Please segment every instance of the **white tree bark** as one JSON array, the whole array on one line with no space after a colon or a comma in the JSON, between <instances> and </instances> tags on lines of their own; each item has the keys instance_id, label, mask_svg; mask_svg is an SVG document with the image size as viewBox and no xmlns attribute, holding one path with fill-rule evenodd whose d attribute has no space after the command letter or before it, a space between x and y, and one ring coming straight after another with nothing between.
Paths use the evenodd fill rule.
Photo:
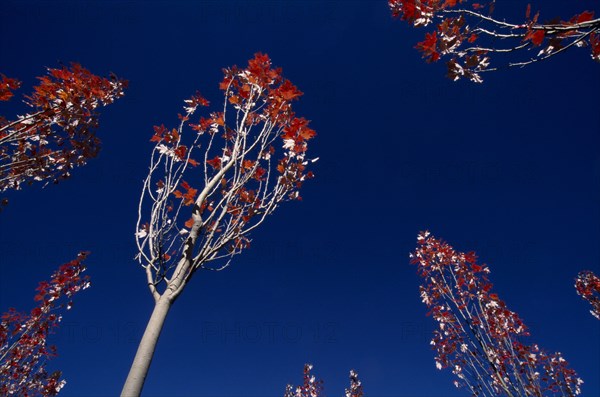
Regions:
<instances>
[{"instance_id":1,"label":"white tree bark","mask_svg":"<svg viewBox=\"0 0 600 397\"><path fill-rule=\"evenodd\" d=\"M126 381L121 393L121 397L136 397L140 396L153 356L164 322L172 304L172 300L167 296L162 296L156 303L150 319L148 323L137 351L132 365Z\"/></svg>"}]
</instances>

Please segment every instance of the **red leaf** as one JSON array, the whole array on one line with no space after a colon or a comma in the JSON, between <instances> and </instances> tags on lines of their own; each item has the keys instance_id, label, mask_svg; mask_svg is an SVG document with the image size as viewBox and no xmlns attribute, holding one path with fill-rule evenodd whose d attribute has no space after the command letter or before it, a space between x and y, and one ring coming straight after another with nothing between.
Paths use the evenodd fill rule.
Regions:
<instances>
[{"instance_id":1,"label":"red leaf","mask_svg":"<svg viewBox=\"0 0 600 397\"><path fill-rule=\"evenodd\" d=\"M545 35L545 31L541 30L537 30L532 36L531 39L532 43L537 46L541 44L543 42Z\"/></svg>"},{"instance_id":2,"label":"red leaf","mask_svg":"<svg viewBox=\"0 0 600 397\"><path fill-rule=\"evenodd\" d=\"M187 193L183 196L185 200L184 203L187 206L194 204L196 197L197 193L198 193L197 189L191 188L190 188Z\"/></svg>"},{"instance_id":3,"label":"red leaf","mask_svg":"<svg viewBox=\"0 0 600 397\"><path fill-rule=\"evenodd\" d=\"M8 101L14 95L10 90L15 90L19 88L20 84L18 80L7 77L3 75L0 75L2 78L0 81L0 101Z\"/></svg>"},{"instance_id":4,"label":"red leaf","mask_svg":"<svg viewBox=\"0 0 600 397\"><path fill-rule=\"evenodd\" d=\"M215 123L220 126L224 126L224 122L223 115L220 111L213 119L212 117L212 123Z\"/></svg>"},{"instance_id":5,"label":"red leaf","mask_svg":"<svg viewBox=\"0 0 600 397\"><path fill-rule=\"evenodd\" d=\"M155 126L153 127L154 131L154 135L152 137L150 141L153 142L160 142L163 138L167 130L164 125L160 125L162 126Z\"/></svg>"},{"instance_id":6,"label":"red leaf","mask_svg":"<svg viewBox=\"0 0 600 397\"><path fill-rule=\"evenodd\" d=\"M442 7L444 8L449 7L453 7L457 5L458 0L446 0Z\"/></svg>"},{"instance_id":7,"label":"red leaf","mask_svg":"<svg viewBox=\"0 0 600 397\"><path fill-rule=\"evenodd\" d=\"M580 14L573 17L570 22L573 23L582 23L587 22L593 19L594 15L594 11L585 11Z\"/></svg>"},{"instance_id":8,"label":"red leaf","mask_svg":"<svg viewBox=\"0 0 600 397\"><path fill-rule=\"evenodd\" d=\"M173 128L169 137L171 139L175 141L178 140L179 136L179 135L178 131L174 128Z\"/></svg>"},{"instance_id":9,"label":"red leaf","mask_svg":"<svg viewBox=\"0 0 600 397\"><path fill-rule=\"evenodd\" d=\"M192 228L194 224L194 220L193 217L189 219L185 222L184 226L190 229Z\"/></svg>"},{"instance_id":10,"label":"red leaf","mask_svg":"<svg viewBox=\"0 0 600 397\"><path fill-rule=\"evenodd\" d=\"M316 135L316 132L313 130L309 128L304 128L300 131L300 135L304 140L308 140L312 138Z\"/></svg>"},{"instance_id":11,"label":"red leaf","mask_svg":"<svg viewBox=\"0 0 600 397\"><path fill-rule=\"evenodd\" d=\"M216 157L210 160L207 160L206 163L208 164L216 170L220 169L221 167L221 161L220 157L216 156Z\"/></svg>"},{"instance_id":12,"label":"red leaf","mask_svg":"<svg viewBox=\"0 0 600 397\"><path fill-rule=\"evenodd\" d=\"M279 88L280 93L283 99L287 101L294 99L304 94L295 86L288 80L285 80Z\"/></svg>"},{"instance_id":13,"label":"red leaf","mask_svg":"<svg viewBox=\"0 0 600 397\"><path fill-rule=\"evenodd\" d=\"M187 147L183 145L182 145L180 146L179 146L175 149L174 154L181 160L183 160L187 152Z\"/></svg>"},{"instance_id":14,"label":"red leaf","mask_svg":"<svg viewBox=\"0 0 600 397\"><path fill-rule=\"evenodd\" d=\"M233 79L233 78L226 75L226 76L223 81L221 81L219 85L219 89L224 90L226 90L230 84Z\"/></svg>"},{"instance_id":15,"label":"red leaf","mask_svg":"<svg viewBox=\"0 0 600 397\"><path fill-rule=\"evenodd\" d=\"M155 134L160 135L158 136L163 136L167 131L167 130L164 125L159 125L161 126L155 126L153 127Z\"/></svg>"},{"instance_id":16,"label":"red leaf","mask_svg":"<svg viewBox=\"0 0 600 397\"><path fill-rule=\"evenodd\" d=\"M526 35L524 39L524 41L526 41L530 40L534 45L534 46L538 46L543 42L545 35L545 31L543 30L530 30Z\"/></svg>"},{"instance_id":17,"label":"red leaf","mask_svg":"<svg viewBox=\"0 0 600 397\"><path fill-rule=\"evenodd\" d=\"M263 178L266 174L267 173L265 169L261 167L257 167L255 172L253 176L254 179L261 181Z\"/></svg>"},{"instance_id":18,"label":"red leaf","mask_svg":"<svg viewBox=\"0 0 600 397\"><path fill-rule=\"evenodd\" d=\"M196 91L195 95L193 95L190 99L194 105L207 106L210 104L209 101L204 98L200 93L201 92Z\"/></svg>"},{"instance_id":19,"label":"red leaf","mask_svg":"<svg viewBox=\"0 0 600 397\"><path fill-rule=\"evenodd\" d=\"M428 58L426 62L434 62L439 60L440 56L437 50L437 36L435 31L431 33L426 33L425 40L419 43L415 46L419 51L423 52L423 57Z\"/></svg>"}]
</instances>

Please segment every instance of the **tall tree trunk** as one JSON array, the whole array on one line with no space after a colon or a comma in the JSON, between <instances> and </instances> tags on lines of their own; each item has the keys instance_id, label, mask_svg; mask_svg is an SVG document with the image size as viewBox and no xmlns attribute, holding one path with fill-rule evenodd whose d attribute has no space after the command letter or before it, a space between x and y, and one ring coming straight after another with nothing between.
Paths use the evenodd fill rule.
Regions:
<instances>
[{"instance_id":1,"label":"tall tree trunk","mask_svg":"<svg viewBox=\"0 0 600 397\"><path fill-rule=\"evenodd\" d=\"M172 303L172 299L167 296L162 296L156 303L153 311L142 338L127 378L121 393L121 397L136 397L140 396L153 356L161 330Z\"/></svg>"}]
</instances>

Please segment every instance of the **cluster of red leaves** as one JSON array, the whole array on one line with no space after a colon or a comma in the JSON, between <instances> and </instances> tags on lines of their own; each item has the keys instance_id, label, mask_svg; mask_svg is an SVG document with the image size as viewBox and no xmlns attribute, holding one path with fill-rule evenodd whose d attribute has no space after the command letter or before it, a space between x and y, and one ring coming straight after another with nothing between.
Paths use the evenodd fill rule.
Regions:
<instances>
[{"instance_id":1,"label":"cluster of red leaves","mask_svg":"<svg viewBox=\"0 0 600 397\"><path fill-rule=\"evenodd\" d=\"M151 142L164 143L169 144L169 147L165 146L165 154L172 156L178 161L185 161L192 166L196 166L200 164L188 155L188 147L180 143L181 138L178 130L174 128L169 130L163 125L158 126L154 126L154 134L150 140ZM193 97L185 102L194 103L194 107L188 109L193 109L201 103L196 101L197 97ZM182 118L186 118L187 116L178 115Z\"/></svg>"},{"instance_id":2,"label":"cluster of red leaves","mask_svg":"<svg viewBox=\"0 0 600 397\"><path fill-rule=\"evenodd\" d=\"M12 308L2 315L0 326L0 396L15 395L27 397L36 396L55 396L66 383L61 378L60 370L48 375L45 367L46 361L56 355L56 348L47 344L48 337L58 326L62 316L56 312L62 309L69 309L72 305L71 300L74 294L89 286L89 278L82 274L85 270L84 261L88 253L81 252L76 259L63 265L54 273L49 281L41 282L38 287L35 299L40 304L28 314L18 312Z\"/></svg>"},{"instance_id":3,"label":"cluster of red leaves","mask_svg":"<svg viewBox=\"0 0 600 397\"><path fill-rule=\"evenodd\" d=\"M0 74L1 79L0 82L0 101L7 101L11 99L14 95L12 91L13 91L19 88L21 84L17 79L9 78L4 75Z\"/></svg>"},{"instance_id":4,"label":"cluster of red leaves","mask_svg":"<svg viewBox=\"0 0 600 397\"><path fill-rule=\"evenodd\" d=\"M448 77L454 80L464 77L476 82L482 81L478 74L489 66L489 59L485 51L475 51L468 53L460 52L464 43L472 43L478 39L477 35L471 32L464 15L452 16L442 16L444 11L466 2L462 0L389 0L388 3L393 16L412 24L416 27L427 26L436 19L441 19L436 29L426 34L424 40L418 43L415 47L420 51L427 62L435 62L446 56L452 58L447 62L448 70ZM482 4L475 3L471 6L475 10L483 8Z\"/></svg>"},{"instance_id":5,"label":"cluster of red leaves","mask_svg":"<svg viewBox=\"0 0 600 397\"><path fill-rule=\"evenodd\" d=\"M459 380L454 385L468 387L474 395L530 395L541 396L547 390L563 396L579 395L581 381L559 353L549 355L534 345L525 345L518 338L529 335L526 326L516 313L508 309L507 305L492 291L492 285L488 277L489 269L485 264L479 265L475 253L462 253L454 250L449 244L432 236L426 231L419 234L417 250L411 255L411 263L418 266L418 272L425 283L419 287L423 302L430 308L430 313L438 323L439 329L435 331L431 344L437 353L436 364L438 369L450 367Z\"/></svg>"},{"instance_id":6,"label":"cluster of red leaves","mask_svg":"<svg viewBox=\"0 0 600 397\"><path fill-rule=\"evenodd\" d=\"M25 97L25 103L31 108L31 112L12 121L0 117L0 191L11 189L19 189L24 182L30 184L36 181L57 181L68 177L73 168L84 164L99 153L100 141L95 134L95 130L98 126L98 107L107 105L123 95L127 82L118 79L112 74L109 79L98 77L76 63L67 68L48 69L48 75L38 78L39 82L31 95ZM0 100L9 100L12 96L11 90L18 88L19 84L16 80L3 77L0 83Z\"/></svg>"},{"instance_id":7,"label":"cluster of red leaves","mask_svg":"<svg viewBox=\"0 0 600 397\"><path fill-rule=\"evenodd\" d=\"M260 112L252 113L246 120L246 124L253 125L268 122L284 129L284 134L280 137L284 140L294 139L294 153L302 153L306 151L306 142L315 136L315 132L308 127L308 121L302 118L296 118L292 108L292 103L304 94L288 80L283 78L281 68L272 67L270 58L265 54L257 53L253 59L249 60L247 68L241 69L236 66L224 69L224 78L219 87L224 91L230 103L234 103L238 107L244 105L251 106L252 104L244 102L249 99L251 92L255 95L254 102L265 102Z\"/></svg>"},{"instance_id":8,"label":"cluster of red leaves","mask_svg":"<svg viewBox=\"0 0 600 397\"><path fill-rule=\"evenodd\" d=\"M296 117L291 104L302 95L301 91L288 80L282 77L280 68L272 67L270 58L265 54L257 53L244 70L235 66L224 70L224 79L219 85L235 108L242 109L246 106L252 107L252 103L263 103L260 112L251 112L245 122L250 125L257 125L261 123L270 123L280 130L283 152L277 150L271 145L266 152L256 153L254 159L244 159L241 165L242 171L250 177L249 182L237 189L234 201L229 204L228 213L231 214L238 230L242 231L256 215L260 213L262 192L270 173L271 164L275 164L282 187L289 199L301 199L299 192L304 180L313 177L312 172L306 170L307 163L305 156L308 146L308 141L316 135L315 131L308 127L308 120ZM227 250L232 251L249 246L249 240L241 236L234 239ZM225 182L222 185L221 195L225 195L234 188L233 184ZM233 153L233 148L228 146L224 153L228 154ZM225 133L224 138L232 141L236 138ZM275 158L279 153L279 159Z\"/></svg>"},{"instance_id":9,"label":"cluster of red leaves","mask_svg":"<svg viewBox=\"0 0 600 397\"><path fill-rule=\"evenodd\" d=\"M153 126L154 134L150 140L152 142L160 142L164 141L166 143L170 143L179 141L179 134L177 130L173 128L170 132L163 124L159 126Z\"/></svg>"},{"instance_id":10,"label":"cluster of red leaves","mask_svg":"<svg viewBox=\"0 0 600 397\"><path fill-rule=\"evenodd\" d=\"M284 193L286 199L300 199L299 190L305 180L313 177L313 173L307 170L308 162L305 157L309 140L316 136L315 131L309 127L309 120L295 116L291 103L302 95L301 91L288 80L283 78L281 68L273 67L267 54L256 53L245 68L234 67L223 69L224 77L218 86L224 92L228 118L224 112L217 111L200 117L197 123L188 123L193 131L210 141L199 146L205 148L205 183L230 163L236 164L220 179L218 195L200 204L200 214L214 210L213 203L220 203L224 197L228 196L226 212L230 218L225 222L239 233L259 214L263 214L267 186L274 186L279 182L280 190L276 194ZM154 127L154 134L151 140L161 147L161 153L186 161L193 166L199 165L197 161L191 158L184 159L188 148L181 144L181 130L169 130L162 125ZM200 185L192 188L192 182L184 182L172 195L186 206L193 204L202 190ZM198 93L193 97L185 101L187 114L179 118L186 123L199 106L208 106L209 102ZM234 237L226 249L232 252L248 246L249 241L245 236ZM235 149L241 139L254 140L256 149L243 155ZM238 129L235 113L244 114L242 128L251 128L252 136L242 137L246 132ZM222 230L216 221L203 226L205 232L218 232ZM266 127L273 127L273 136L262 136ZM195 219L189 217L183 225L190 230ZM260 142L266 139L272 143L267 147L262 147ZM281 146L276 147L274 138L280 138ZM189 176L186 180L193 181L198 177Z\"/></svg>"},{"instance_id":11,"label":"cluster of red leaves","mask_svg":"<svg viewBox=\"0 0 600 397\"><path fill-rule=\"evenodd\" d=\"M435 62L447 56L448 77L456 81L463 77L475 82L482 82L480 72L496 69L489 69L490 57L538 47L543 47L536 56L529 55L524 62L508 61L509 66L522 66L551 56L572 45L590 47L592 58L600 62L600 41L598 32L600 28L600 19L593 20L594 12L586 11L573 17L568 21L555 20L542 24L538 23L539 12L531 17L531 5L527 6L524 21L513 24L491 18L496 2L482 3L471 3L467 0L387 0L393 16L405 21L416 27L427 26L435 20L439 21L434 31L425 34L425 39L416 45L428 62Z\"/></svg>"},{"instance_id":12,"label":"cluster of red leaves","mask_svg":"<svg viewBox=\"0 0 600 397\"><path fill-rule=\"evenodd\" d=\"M526 20L522 27L526 29L522 41L531 43L533 47L543 47L538 56L547 56L557 52L565 48L565 42L571 38L576 38L575 45L582 47L589 46L591 50L591 55L594 60L600 61L600 50L598 40L598 32L600 29L600 20L594 20L594 11L585 11L579 14L575 15L567 21L555 19L543 24L538 23L540 13L538 12L531 18L531 6L528 4L525 15ZM580 35L582 30L586 30L591 28L584 36ZM556 30L552 28L556 25L564 28Z\"/></svg>"},{"instance_id":13,"label":"cluster of red leaves","mask_svg":"<svg viewBox=\"0 0 600 397\"><path fill-rule=\"evenodd\" d=\"M284 143L283 147L289 150L288 155L282 157L277 166L277 170L288 179L290 184L297 184L296 188L301 188L302 177L313 178L312 172L306 172L306 163L298 160L298 158L303 159L303 156L307 149L307 141L311 139L316 135L315 131L308 127L309 121L303 118L292 118L284 127L282 137ZM300 157L296 156L301 153Z\"/></svg>"},{"instance_id":14,"label":"cluster of red leaves","mask_svg":"<svg viewBox=\"0 0 600 397\"><path fill-rule=\"evenodd\" d=\"M198 191L190 186L186 181L182 181L181 188L186 192L184 193L179 190L175 190L173 194L177 199L183 199L184 205L188 206L192 205L195 201Z\"/></svg>"},{"instance_id":15,"label":"cluster of red leaves","mask_svg":"<svg viewBox=\"0 0 600 397\"><path fill-rule=\"evenodd\" d=\"M592 305L590 312L593 316L600 320L600 278L590 271L582 271L577 275L575 286L578 294Z\"/></svg>"}]
</instances>

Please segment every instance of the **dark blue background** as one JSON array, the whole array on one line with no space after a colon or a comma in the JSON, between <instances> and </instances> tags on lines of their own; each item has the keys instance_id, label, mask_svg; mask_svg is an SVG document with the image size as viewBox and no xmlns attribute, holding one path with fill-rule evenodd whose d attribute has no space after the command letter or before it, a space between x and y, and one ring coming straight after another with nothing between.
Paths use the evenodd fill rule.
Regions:
<instances>
[{"instance_id":1,"label":"dark blue background","mask_svg":"<svg viewBox=\"0 0 600 397\"><path fill-rule=\"evenodd\" d=\"M415 247L417 231L428 229L463 251L474 250L490 265L497 293L530 325L534 341L550 351L561 351L584 380L584 396L600 396L600 323L589 314L589 305L576 295L573 285L577 272L586 268L600 273L600 158L599 65L591 60L587 49L574 49L559 57L530 67L484 75L484 85L446 80L444 64L427 65L412 46L425 34L391 18L385 1L101 1L97 2L3 1L0 6L1 73L24 80L25 94L44 69L74 60L102 76L111 71L131 81L125 97L102 111L100 135L104 148L98 159L75 171L72 180L42 190L39 185L9 194L11 203L0 219L0 308L31 309L35 285L81 250L93 251L88 263L94 287L77 296L74 309L65 315L60 333L54 337L61 355L49 365L62 370L68 382L62 396L109 396L119 394L153 304L142 271L134 261L134 229L139 192L149 159L153 124L175 125L184 100L198 89L216 105L220 102L221 67L245 64L255 51L264 51L305 94L296 109L319 132L309 151L322 159L315 166L316 178L304 187L304 202L287 204L254 234L254 245L222 273L199 273L173 308L163 332L145 388L146 396L281 396L287 382L300 383L303 363L314 362L316 374L325 380L327 396L342 395L349 368L357 368L369 396L460 396L468 393L453 388L451 373L436 371L428 342L434 325L418 295L419 280L407 257ZM542 19L598 8L595 1L544 1ZM497 16L523 16L525 3L510 1L497 5ZM1 107L7 117L26 110L15 101Z\"/></svg>"}]
</instances>

